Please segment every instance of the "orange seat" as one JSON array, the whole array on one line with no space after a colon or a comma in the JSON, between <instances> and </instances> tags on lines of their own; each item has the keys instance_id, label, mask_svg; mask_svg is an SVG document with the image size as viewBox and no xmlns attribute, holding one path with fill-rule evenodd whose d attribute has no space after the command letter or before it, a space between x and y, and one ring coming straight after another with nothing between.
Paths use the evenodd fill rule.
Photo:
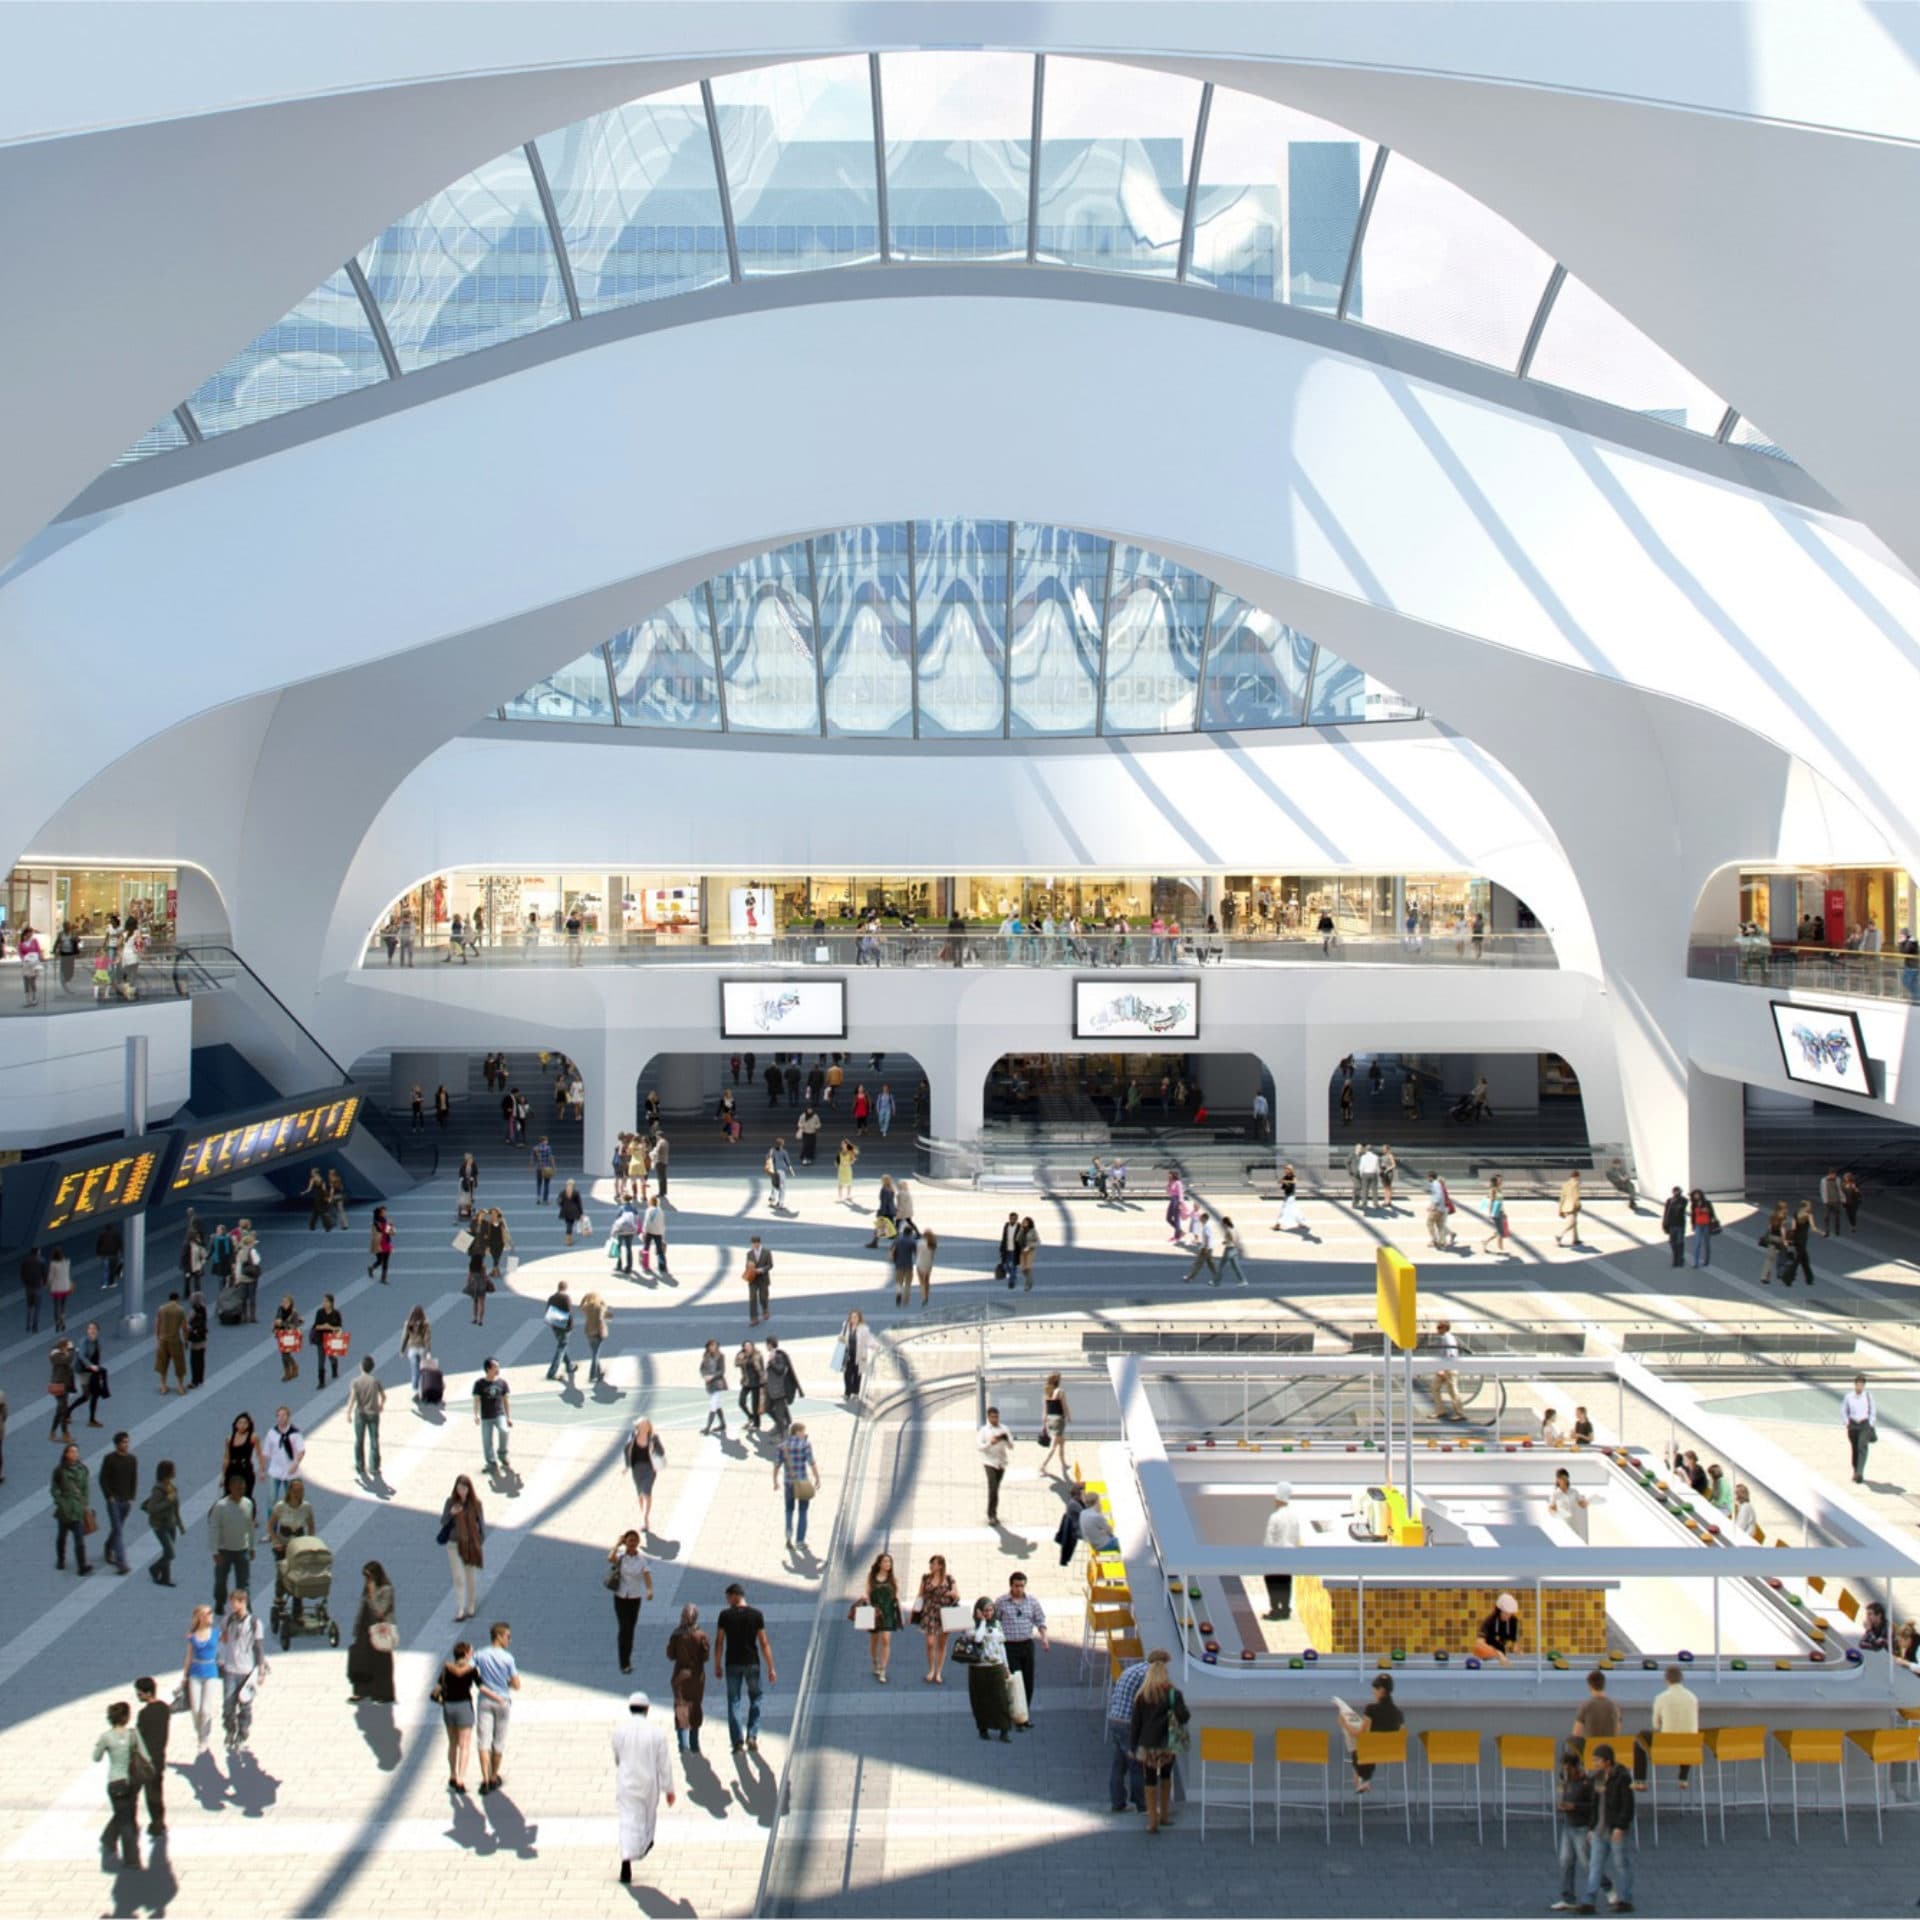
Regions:
<instances>
[{"instance_id":1,"label":"orange seat","mask_svg":"<svg viewBox=\"0 0 1920 1920\"><path fill-rule=\"evenodd\" d=\"M1207 1813L1211 1798L1209 1767L1245 1767L1247 1793L1244 1802L1236 1800L1221 1804L1236 1806L1244 1804L1248 1813L1249 1841L1254 1839L1254 1737L1251 1730L1211 1727L1198 1729L1197 1750L1200 1774L1201 1833L1204 1840Z\"/></svg>"},{"instance_id":2,"label":"orange seat","mask_svg":"<svg viewBox=\"0 0 1920 1920\"><path fill-rule=\"evenodd\" d=\"M1482 1737L1478 1730L1429 1729L1421 1732L1418 1738L1426 1762L1430 1844L1434 1842L1435 1789L1434 1772L1436 1768L1473 1769L1473 1800L1477 1837L1484 1841L1484 1821L1481 1788ZM1466 1786L1463 1778L1460 1811L1466 1810Z\"/></svg>"},{"instance_id":3,"label":"orange seat","mask_svg":"<svg viewBox=\"0 0 1920 1920\"><path fill-rule=\"evenodd\" d=\"M1331 1736L1325 1728L1304 1729L1283 1727L1276 1730L1274 1739L1276 1840L1279 1836L1283 1798L1284 1769L1290 1764L1318 1768L1321 1774L1325 1841L1331 1845Z\"/></svg>"}]
</instances>

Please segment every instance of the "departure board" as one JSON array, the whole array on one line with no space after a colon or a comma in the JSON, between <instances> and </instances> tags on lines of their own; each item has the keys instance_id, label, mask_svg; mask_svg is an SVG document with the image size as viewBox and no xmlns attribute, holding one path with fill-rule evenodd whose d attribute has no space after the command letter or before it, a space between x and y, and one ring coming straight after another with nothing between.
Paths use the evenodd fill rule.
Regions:
<instances>
[{"instance_id":1,"label":"departure board","mask_svg":"<svg viewBox=\"0 0 1920 1920\"><path fill-rule=\"evenodd\" d=\"M169 1131L101 1143L90 1149L60 1155L54 1160L41 1203L35 1241L43 1244L64 1232L96 1226L145 1208L158 1189L167 1157L177 1136Z\"/></svg>"},{"instance_id":2,"label":"departure board","mask_svg":"<svg viewBox=\"0 0 1920 1920\"><path fill-rule=\"evenodd\" d=\"M320 1100L309 1097L297 1105L287 1104L204 1131L190 1131L168 1187L172 1194L187 1192L211 1182L262 1169L345 1144L353 1131L362 1103L359 1094L340 1094Z\"/></svg>"}]
</instances>

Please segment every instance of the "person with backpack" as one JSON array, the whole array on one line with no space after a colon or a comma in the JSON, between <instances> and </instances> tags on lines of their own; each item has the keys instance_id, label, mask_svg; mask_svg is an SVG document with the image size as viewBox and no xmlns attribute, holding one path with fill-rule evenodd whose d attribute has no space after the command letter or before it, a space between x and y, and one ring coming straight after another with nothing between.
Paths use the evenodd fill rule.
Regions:
<instances>
[{"instance_id":1,"label":"person with backpack","mask_svg":"<svg viewBox=\"0 0 1920 1920\"><path fill-rule=\"evenodd\" d=\"M554 1352L545 1377L550 1381L556 1380L564 1366L568 1384L572 1384L575 1368L569 1352L569 1340L573 1325L573 1304L565 1282L562 1278L556 1290L547 1300L545 1314L546 1322L554 1338Z\"/></svg>"}]
</instances>

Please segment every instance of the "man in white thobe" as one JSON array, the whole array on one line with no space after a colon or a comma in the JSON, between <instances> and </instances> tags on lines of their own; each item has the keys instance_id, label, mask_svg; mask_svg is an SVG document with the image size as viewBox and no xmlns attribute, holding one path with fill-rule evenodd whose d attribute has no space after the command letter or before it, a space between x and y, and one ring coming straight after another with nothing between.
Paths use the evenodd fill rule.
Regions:
<instances>
[{"instance_id":1,"label":"man in white thobe","mask_svg":"<svg viewBox=\"0 0 1920 1920\"><path fill-rule=\"evenodd\" d=\"M616 1781L616 1800L621 1858L620 1883L631 1884L633 1863L643 1859L653 1848L660 1799L663 1794L668 1805L675 1804L672 1745L665 1724L651 1722L649 1695L638 1691L630 1696L627 1713L611 1729Z\"/></svg>"}]
</instances>

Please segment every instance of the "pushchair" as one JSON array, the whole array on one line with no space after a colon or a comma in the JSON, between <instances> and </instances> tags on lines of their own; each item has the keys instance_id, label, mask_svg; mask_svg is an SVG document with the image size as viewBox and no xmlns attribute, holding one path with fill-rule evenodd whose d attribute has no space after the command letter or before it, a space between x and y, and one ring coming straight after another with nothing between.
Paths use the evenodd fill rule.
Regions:
<instances>
[{"instance_id":1,"label":"pushchair","mask_svg":"<svg viewBox=\"0 0 1920 1920\"><path fill-rule=\"evenodd\" d=\"M325 1634L331 1647L340 1645L340 1627L329 1611L333 1558L331 1551L317 1535L297 1535L289 1539L278 1560L270 1621L278 1633L283 1651L289 1650L297 1633Z\"/></svg>"}]
</instances>

